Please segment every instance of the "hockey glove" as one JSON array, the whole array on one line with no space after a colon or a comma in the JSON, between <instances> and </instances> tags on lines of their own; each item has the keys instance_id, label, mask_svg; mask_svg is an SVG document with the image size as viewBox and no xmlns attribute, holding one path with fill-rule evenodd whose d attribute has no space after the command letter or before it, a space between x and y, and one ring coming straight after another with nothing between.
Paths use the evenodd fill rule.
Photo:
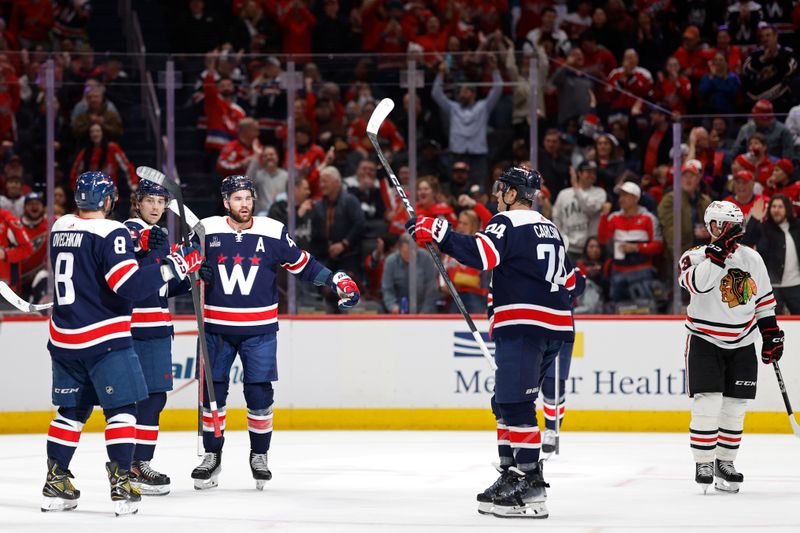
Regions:
<instances>
[{"instance_id":1,"label":"hockey glove","mask_svg":"<svg viewBox=\"0 0 800 533\"><path fill-rule=\"evenodd\" d=\"M446 240L452 230L448 221L442 218L420 217L416 219L415 229L413 235L417 243L423 243L435 242L439 245Z\"/></svg>"},{"instance_id":2,"label":"hockey glove","mask_svg":"<svg viewBox=\"0 0 800 533\"><path fill-rule=\"evenodd\" d=\"M206 283L210 283L213 278L213 270L211 266L207 261L203 261L203 262L198 271L200 278Z\"/></svg>"},{"instance_id":3,"label":"hockey glove","mask_svg":"<svg viewBox=\"0 0 800 533\"><path fill-rule=\"evenodd\" d=\"M705 254L707 258L711 260L712 263L720 267L720 268L724 268L725 260L730 253L726 250L716 242L707 245L705 249Z\"/></svg>"},{"instance_id":4,"label":"hockey glove","mask_svg":"<svg viewBox=\"0 0 800 533\"><path fill-rule=\"evenodd\" d=\"M761 359L764 364L770 364L774 362L779 361L782 356L784 347L784 332L776 327L774 328L769 328L761 331L762 339Z\"/></svg>"},{"instance_id":5,"label":"hockey glove","mask_svg":"<svg viewBox=\"0 0 800 533\"><path fill-rule=\"evenodd\" d=\"M153 228L142 231L139 237L138 244L141 251L147 251L159 249L167 243L167 237L162 228L155 226Z\"/></svg>"},{"instance_id":6,"label":"hockey glove","mask_svg":"<svg viewBox=\"0 0 800 533\"><path fill-rule=\"evenodd\" d=\"M416 241L416 234L415 236L417 217L413 215L405 224L406 230L412 238Z\"/></svg>"},{"instance_id":7,"label":"hockey glove","mask_svg":"<svg viewBox=\"0 0 800 533\"><path fill-rule=\"evenodd\" d=\"M360 292L358 286L352 278L342 271L339 271L332 275L329 284L332 290L336 291L339 297L338 306L339 310L347 310L355 306L360 299Z\"/></svg>"},{"instance_id":8,"label":"hockey glove","mask_svg":"<svg viewBox=\"0 0 800 533\"><path fill-rule=\"evenodd\" d=\"M199 246L195 243L191 243L180 248L180 249L167 255L164 262L171 268L175 278L182 281L191 273L199 270L203 262L203 258L200 254Z\"/></svg>"},{"instance_id":9,"label":"hockey glove","mask_svg":"<svg viewBox=\"0 0 800 533\"><path fill-rule=\"evenodd\" d=\"M721 234L714 242L725 250L726 250L728 254L733 253L739 241L743 238L744 234L741 225L728 223L723 228Z\"/></svg>"}]
</instances>

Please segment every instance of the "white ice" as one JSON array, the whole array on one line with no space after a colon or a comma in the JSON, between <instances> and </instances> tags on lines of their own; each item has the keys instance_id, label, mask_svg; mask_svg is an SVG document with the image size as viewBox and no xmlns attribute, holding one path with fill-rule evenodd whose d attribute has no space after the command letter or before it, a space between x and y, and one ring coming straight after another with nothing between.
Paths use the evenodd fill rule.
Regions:
<instances>
[{"instance_id":1,"label":"white ice","mask_svg":"<svg viewBox=\"0 0 800 533\"><path fill-rule=\"evenodd\" d=\"M106 459L101 433L84 434L71 467L82 495L77 510L66 513L41 513L39 508L45 471L45 441L42 435L0 436L0 532L105 532L119 527L149 533L271 531L308 532L378 532L395 531L466 532L545 529L567 531L738 531L771 530L800 531L800 440L790 435L746 435L736 465L746 478L739 495L713 492L703 496L693 481L694 469L685 434L563 433L561 455L545 464L545 477L549 484L549 520L505 520L476 514L475 494L496 479L490 462L495 460L493 432L350 432L276 431L269 459L274 478L261 493L256 491L248 469L248 440L245 432L228 432L219 487L202 493L194 490L189 474L198 461L195 455L195 436L189 433L162 433L153 466L172 476L172 494L146 498L135 517L113 518L103 464Z\"/></svg>"}]
</instances>

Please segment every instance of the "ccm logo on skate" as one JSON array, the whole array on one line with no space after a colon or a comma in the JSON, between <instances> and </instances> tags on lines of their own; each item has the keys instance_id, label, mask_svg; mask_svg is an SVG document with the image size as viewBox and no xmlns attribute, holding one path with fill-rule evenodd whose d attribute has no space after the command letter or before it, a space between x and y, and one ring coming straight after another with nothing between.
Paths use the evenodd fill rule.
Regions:
<instances>
[{"instance_id":1,"label":"ccm logo on skate","mask_svg":"<svg viewBox=\"0 0 800 533\"><path fill-rule=\"evenodd\" d=\"M79 388L55 388L54 391L57 394L68 394L75 393L79 392Z\"/></svg>"},{"instance_id":2,"label":"ccm logo on skate","mask_svg":"<svg viewBox=\"0 0 800 533\"><path fill-rule=\"evenodd\" d=\"M755 381L736 380L738 381L735 381L735 385L740 386L747 386L747 387L751 386L755 387L756 385L756 381Z\"/></svg>"}]
</instances>

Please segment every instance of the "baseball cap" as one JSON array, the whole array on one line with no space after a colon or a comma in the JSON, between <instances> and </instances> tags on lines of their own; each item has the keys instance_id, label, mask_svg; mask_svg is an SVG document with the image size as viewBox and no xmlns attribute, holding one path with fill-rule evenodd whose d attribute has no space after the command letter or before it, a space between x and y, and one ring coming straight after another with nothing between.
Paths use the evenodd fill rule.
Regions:
<instances>
[{"instance_id":1,"label":"baseball cap","mask_svg":"<svg viewBox=\"0 0 800 533\"><path fill-rule=\"evenodd\" d=\"M578 171L582 171L589 170L596 171L597 169L597 165L594 161L588 160L584 160L579 163L579 164L577 168Z\"/></svg>"},{"instance_id":2,"label":"baseball cap","mask_svg":"<svg viewBox=\"0 0 800 533\"><path fill-rule=\"evenodd\" d=\"M683 38L691 38L696 39L700 37L700 31L698 27L694 25L690 25L686 27L683 33Z\"/></svg>"},{"instance_id":3,"label":"baseball cap","mask_svg":"<svg viewBox=\"0 0 800 533\"><path fill-rule=\"evenodd\" d=\"M734 175L734 179L741 179L747 181L754 181L754 176L752 172L745 170L743 170L738 172Z\"/></svg>"},{"instance_id":4,"label":"baseball cap","mask_svg":"<svg viewBox=\"0 0 800 533\"><path fill-rule=\"evenodd\" d=\"M472 195L478 194L482 194L485 192L485 188L482 185L478 184L474 184L470 186L469 190L469 194Z\"/></svg>"},{"instance_id":5,"label":"baseball cap","mask_svg":"<svg viewBox=\"0 0 800 533\"><path fill-rule=\"evenodd\" d=\"M755 103L752 109L752 113L758 115L771 115L774 113L774 109L772 103L768 100L761 99Z\"/></svg>"},{"instance_id":6,"label":"baseball cap","mask_svg":"<svg viewBox=\"0 0 800 533\"><path fill-rule=\"evenodd\" d=\"M741 166L748 171L755 171L755 166L748 157L744 154L740 154L735 158L735 162Z\"/></svg>"},{"instance_id":7,"label":"baseball cap","mask_svg":"<svg viewBox=\"0 0 800 533\"><path fill-rule=\"evenodd\" d=\"M779 159L775 164L775 166L781 169L787 176L791 177L794 172L794 165L790 160L786 159Z\"/></svg>"},{"instance_id":8,"label":"baseball cap","mask_svg":"<svg viewBox=\"0 0 800 533\"><path fill-rule=\"evenodd\" d=\"M627 181L615 188L615 192L624 192L632 195L638 198L642 197L641 196L641 189L635 182Z\"/></svg>"},{"instance_id":9,"label":"baseball cap","mask_svg":"<svg viewBox=\"0 0 800 533\"><path fill-rule=\"evenodd\" d=\"M682 165L681 170L682 173L688 172L692 172L698 174L702 171L703 166L701 162L696 159L689 159Z\"/></svg>"},{"instance_id":10,"label":"baseball cap","mask_svg":"<svg viewBox=\"0 0 800 533\"><path fill-rule=\"evenodd\" d=\"M24 196L24 204L26 205L30 202L39 200L40 202L44 203L44 199L41 193L35 192L31 192Z\"/></svg>"}]
</instances>

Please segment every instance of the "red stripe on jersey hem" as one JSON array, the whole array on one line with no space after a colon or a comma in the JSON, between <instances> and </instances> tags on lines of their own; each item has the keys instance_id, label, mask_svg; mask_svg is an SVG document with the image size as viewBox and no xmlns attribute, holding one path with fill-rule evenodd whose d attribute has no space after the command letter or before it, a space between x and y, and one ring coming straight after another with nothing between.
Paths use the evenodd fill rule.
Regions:
<instances>
[{"instance_id":1,"label":"red stripe on jersey hem","mask_svg":"<svg viewBox=\"0 0 800 533\"><path fill-rule=\"evenodd\" d=\"M738 332L727 332L709 329L700 326L693 320L691 316L687 316L688 321L692 323L693 327L699 331L706 333L710 335L721 337L737 337L741 336L744 332L748 331L750 327L755 319L755 317L751 318L747 325Z\"/></svg>"},{"instance_id":2,"label":"red stripe on jersey hem","mask_svg":"<svg viewBox=\"0 0 800 533\"><path fill-rule=\"evenodd\" d=\"M100 339L103 337L117 333L130 332L131 326L130 322L126 320L109 324L92 330L81 333L65 333L57 331L54 327L52 321L50 323L50 337L53 341L64 344L73 344L77 345L86 343Z\"/></svg>"},{"instance_id":3,"label":"red stripe on jersey hem","mask_svg":"<svg viewBox=\"0 0 800 533\"><path fill-rule=\"evenodd\" d=\"M277 318L278 314L277 308L259 312L248 312L226 311L214 310L206 308L204 311L204 317L207 319L211 319L233 321L255 321L268 320Z\"/></svg>"},{"instance_id":4,"label":"red stripe on jersey hem","mask_svg":"<svg viewBox=\"0 0 800 533\"><path fill-rule=\"evenodd\" d=\"M504 322L515 320L533 320L556 326L566 326L570 327L573 325L572 316L568 315L561 315L553 314L541 311L526 309L514 309L510 310L495 311L494 318L494 327L497 327Z\"/></svg>"},{"instance_id":5,"label":"red stripe on jersey hem","mask_svg":"<svg viewBox=\"0 0 800 533\"><path fill-rule=\"evenodd\" d=\"M131 316L131 320L134 324L139 323L167 322L171 322L172 317L170 313L161 311L162 312L133 312Z\"/></svg>"},{"instance_id":6,"label":"red stripe on jersey hem","mask_svg":"<svg viewBox=\"0 0 800 533\"><path fill-rule=\"evenodd\" d=\"M48 436L57 438L61 440L78 443L80 439L81 433L80 431L71 430L51 424L48 430Z\"/></svg>"}]
</instances>

